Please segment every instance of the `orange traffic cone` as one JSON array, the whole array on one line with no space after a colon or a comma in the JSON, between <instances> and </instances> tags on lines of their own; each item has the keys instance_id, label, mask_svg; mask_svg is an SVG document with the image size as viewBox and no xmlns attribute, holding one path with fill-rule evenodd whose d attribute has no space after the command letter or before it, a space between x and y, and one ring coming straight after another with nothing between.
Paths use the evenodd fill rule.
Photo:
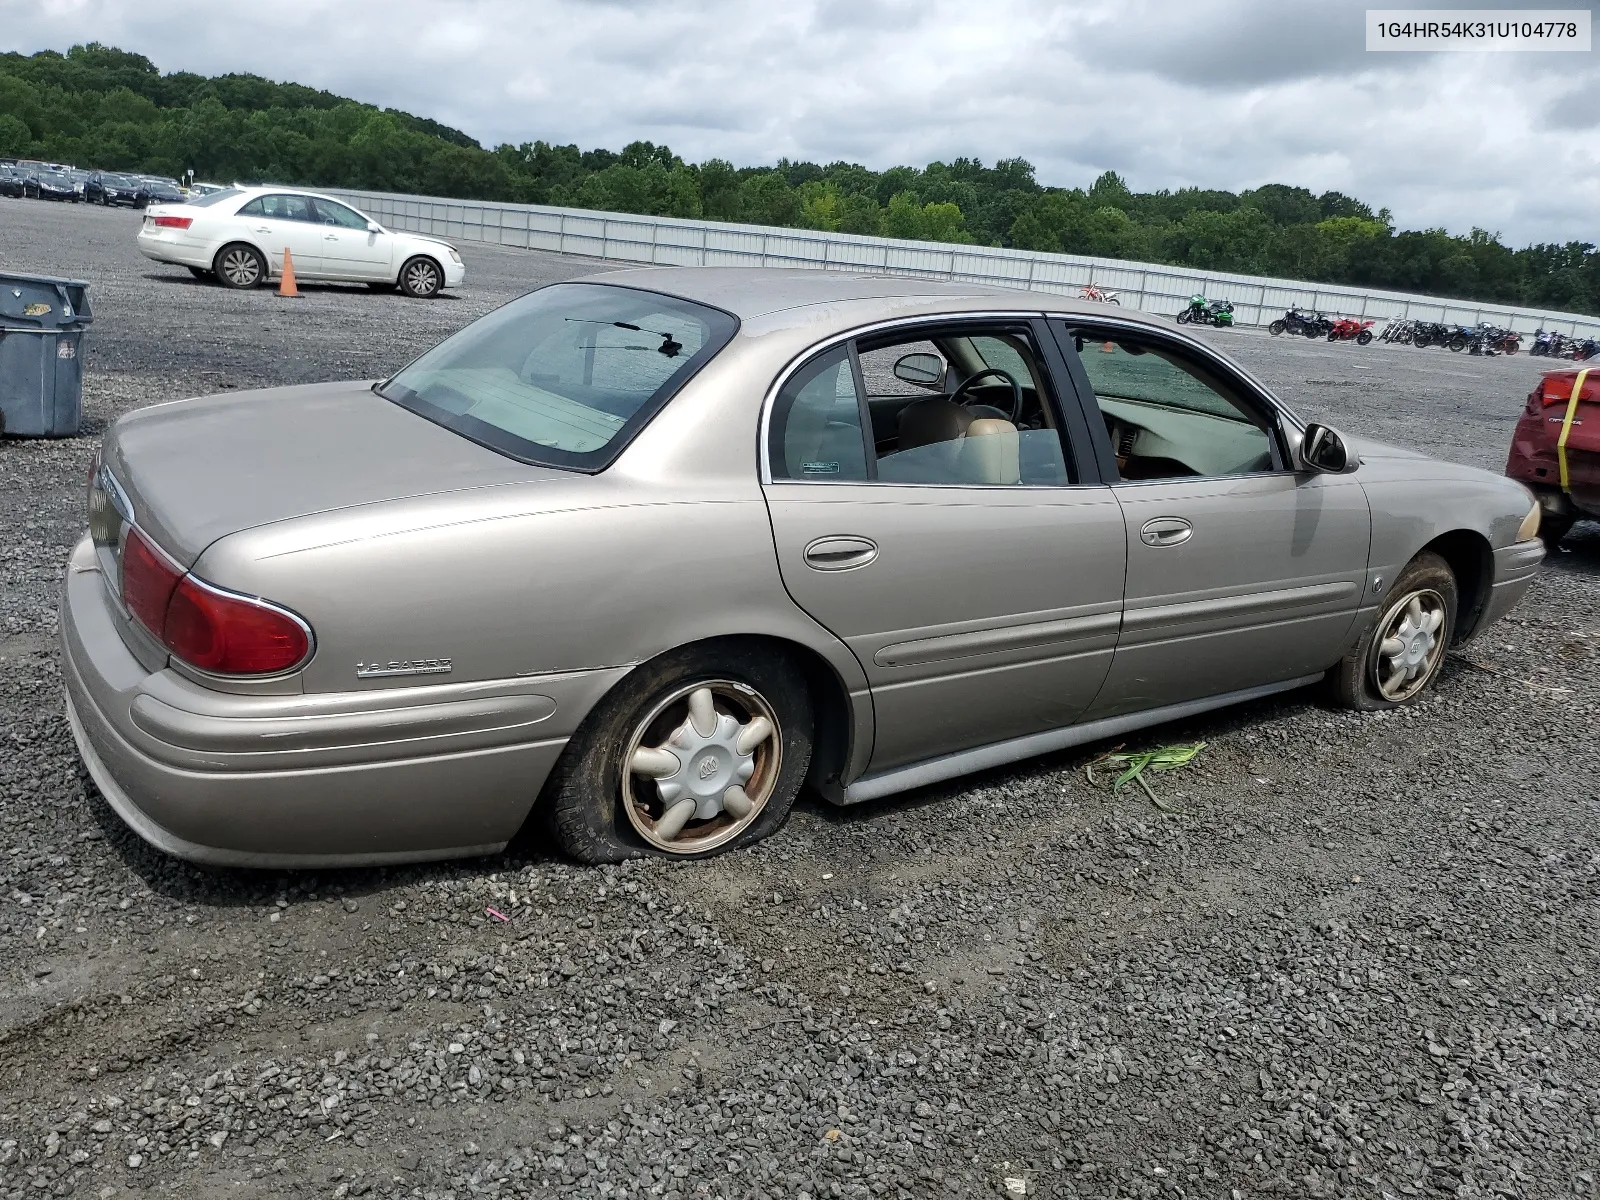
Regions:
<instances>
[{"instance_id":1,"label":"orange traffic cone","mask_svg":"<svg viewBox=\"0 0 1600 1200\"><path fill-rule=\"evenodd\" d=\"M289 248L285 246L283 256L283 266L277 295L281 297L299 298L300 294L297 288L291 253Z\"/></svg>"}]
</instances>

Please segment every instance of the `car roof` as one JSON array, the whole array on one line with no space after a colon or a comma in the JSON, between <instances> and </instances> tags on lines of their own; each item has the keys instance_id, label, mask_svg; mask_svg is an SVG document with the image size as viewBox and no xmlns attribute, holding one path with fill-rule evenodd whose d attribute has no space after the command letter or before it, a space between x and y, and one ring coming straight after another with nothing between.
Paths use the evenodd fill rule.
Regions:
<instances>
[{"instance_id":1,"label":"car roof","mask_svg":"<svg viewBox=\"0 0 1600 1200\"><path fill-rule=\"evenodd\" d=\"M941 281L905 276L793 268L751 267L657 267L613 271L584 278L580 282L601 282L661 292L722 309L745 321L798 309L814 309L819 321L824 311L843 305L863 307L853 302L895 302L891 307L898 313L950 311L1080 312L1106 314L1105 306L1060 295L964 281ZM1116 315L1138 321L1141 314L1116 310Z\"/></svg>"}]
</instances>

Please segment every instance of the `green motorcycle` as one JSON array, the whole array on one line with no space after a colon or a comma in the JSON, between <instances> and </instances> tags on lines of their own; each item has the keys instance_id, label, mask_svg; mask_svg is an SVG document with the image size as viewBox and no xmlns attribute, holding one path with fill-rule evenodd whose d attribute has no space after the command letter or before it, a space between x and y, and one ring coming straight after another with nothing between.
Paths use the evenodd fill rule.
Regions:
<instances>
[{"instance_id":1,"label":"green motorcycle","mask_svg":"<svg viewBox=\"0 0 1600 1200\"><path fill-rule=\"evenodd\" d=\"M1208 301L1203 294L1194 294L1191 299L1188 306L1177 315L1176 319L1179 324L1191 323L1230 327L1233 323L1233 306L1231 301L1223 300Z\"/></svg>"}]
</instances>

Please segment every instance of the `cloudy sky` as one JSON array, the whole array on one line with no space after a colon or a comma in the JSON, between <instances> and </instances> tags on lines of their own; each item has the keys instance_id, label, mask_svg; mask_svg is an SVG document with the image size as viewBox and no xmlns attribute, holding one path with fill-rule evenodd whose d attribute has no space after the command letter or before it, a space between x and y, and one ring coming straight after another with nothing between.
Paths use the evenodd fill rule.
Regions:
<instances>
[{"instance_id":1,"label":"cloudy sky","mask_svg":"<svg viewBox=\"0 0 1600 1200\"><path fill-rule=\"evenodd\" d=\"M165 70L248 72L307 84L441 120L489 144L538 140L617 148L634 138L666 143L691 161L718 155L742 165L792 158L859 161L875 168L969 155L986 160L1024 155L1046 184L1085 185L1103 169L1119 170L1136 190L1192 185L1236 189L1274 181L1345 192L1392 211L1401 227L1490 228L1512 241L1600 239L1600 54L1367 54L1362 5L1342 0L782 0L250 0L0 0L0 48L30 51L93 39L143 53Z\"/></svg>"}]
</instances>

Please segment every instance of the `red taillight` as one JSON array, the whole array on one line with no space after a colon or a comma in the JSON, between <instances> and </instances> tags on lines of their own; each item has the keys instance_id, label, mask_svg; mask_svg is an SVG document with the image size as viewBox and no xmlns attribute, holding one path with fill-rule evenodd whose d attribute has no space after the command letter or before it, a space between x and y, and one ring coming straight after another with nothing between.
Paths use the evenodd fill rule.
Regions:
<instances>
[{"instance_id":1,"label":"red taillight","mask_svg":"<svg viewBox=\"0 0 1600 1200\"><path fill-rule=\"evenodd\" d=\"M122 560L122 598L127 608L171 653L197 669L220 674L272 674L298 665L311 650L308 627L283 609L252 598L222 591L189 575L162 555L136 528L129 527L124 540Z\"/></svg>"},{"instance_id":2,"label":"red taillight","mask_svg":"<svg viewBox=\"0 0 1600 1200\"><path fill-rule=\"evenodd\" d=\"M146 629L159 638L162 634L169 602L183 572L152 546L137 529L129 527L123 541L121 582L123 601L128 610Z\"/></svg>"},{"instance_id":3,"label":"red taillight","mask_svg":"<svg viewBox=\"0 0 1600 1200\"><path fill-rule=\"evenodd\" d=\"M186 575L177 585L166 612L163 641L174 654L196 668L219 674L267 674L286 670L303 661L311 647L305 625L282 610L245 597L220 592Z\"/></svg>"},{"instance_id":4,"label":"red taillight","mask_svg":"<svg viewBox=\"0 0 1600 1200\"><path fill-rule=\"evenodd\" d=\"M154 226L162 228L171 228L181 230L186 230L191 226L193 218L161 215L153 218Z\"/></svg>"},{"instance_id":5,"label":"red taillight","mask_svg":"<svg viewBox=\"0 0 1600 1200\"><path fill-rule=\"evenodd\" d=\"M1577 377L1576 373L1545 376L1542 384L1542 398L1544 406L1563 405L1570 403ZM1589 403L1600 402L1600 371L1593 371L1587 375L1579 398L1580 402Z\"/></svg>"}]
</instances>

